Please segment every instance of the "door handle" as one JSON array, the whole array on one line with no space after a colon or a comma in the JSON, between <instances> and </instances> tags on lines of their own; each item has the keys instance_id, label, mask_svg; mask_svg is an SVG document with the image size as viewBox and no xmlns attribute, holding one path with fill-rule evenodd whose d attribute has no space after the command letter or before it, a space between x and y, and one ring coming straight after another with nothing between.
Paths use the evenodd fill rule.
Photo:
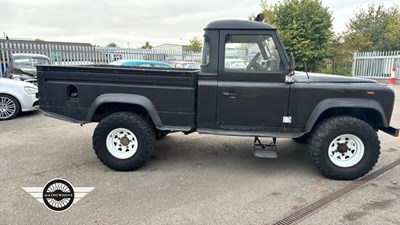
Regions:
<instances>
[{"instance_id":1,"label":"door handle","mask_svg":"<svg viewBox=\"0 0 400 225\"><path fill-rule=\"evenodd\" d=\"M223 92L222 95L230 98L236 98L238 94L239 93L233 92Z\"/></svg>"}]
</instances>

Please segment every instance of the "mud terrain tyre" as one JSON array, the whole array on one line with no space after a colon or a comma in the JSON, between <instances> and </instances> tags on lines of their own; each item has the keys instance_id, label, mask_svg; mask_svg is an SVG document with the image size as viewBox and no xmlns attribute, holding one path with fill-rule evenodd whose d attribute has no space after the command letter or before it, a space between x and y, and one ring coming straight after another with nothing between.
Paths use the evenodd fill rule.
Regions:
<instances>
[{"instance_id":1,"label":"mud terrain tyre","mask_svg":"<svg viewBox=\"0 0 400 225\"><path fill-rule=\"evenodd\" d=\"M337 180L352 180L360 178L369 172L374 166L379 158L380 150L380 143L377 134L371 126L362 120L348 116L336 116L325 120L318 124L311 133L308 143L308 149L310 158L320 173L329 178Z\"/></svg>"},{"instance_id":2,"label":"mud terrain tyre","mask_svg":"<svg viewBox=\"0 0 400 225\"><path fill-rule=\"evenodd\" d=\"M92 140L94 149L97 156L104 165L114 170L121 171L130 171L138 169L145 165L154 149L155 143L155 133L148 121L147 121L140 115L128 112L117 112L105 117L97 126L94 132Z\"/></svg>"}]
</instances>

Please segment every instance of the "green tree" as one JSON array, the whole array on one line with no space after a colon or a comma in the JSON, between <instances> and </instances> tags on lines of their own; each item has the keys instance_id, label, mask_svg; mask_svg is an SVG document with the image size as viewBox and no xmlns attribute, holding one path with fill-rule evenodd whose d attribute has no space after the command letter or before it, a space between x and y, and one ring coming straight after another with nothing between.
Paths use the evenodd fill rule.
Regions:
<instances>
[{"instance_id":1,"label":"green tree","mask_svg":"<svg viewBox=\"0 0 400 225\"><path fill-rule=\"evenodd\" d=\"M142 46L141 49L152 49L153 48L152 44L151 46L147 40L145 43L146 44Z\"/></svg>"},{"instance_id":2,"label":"green tree","mask_svg":"<svg viewBox=\"0 0 400 225\"><path fill-rule=\"evenodd\" d=\"M329 43L333 36L332 27L332 16L327 7L323 7L321 1L317 0L286 0L272 6L273 5L268 5L266 1L262 1L261 5L263 8L264 20L277 28L283 42L288 52L292 52L296 59L296 69L311 71L316 71L319 65L326 57L330 55L330 50Z\"/></svg>"},{"instance_id":3,"label":"green tree","mask_svg":"<svg viewBox=\"0 0 400 225\"><path fill-rule=\"evenodd\" d=\"M351 63L353 55L353 51L349 48L348 43L346 43L343 35L339 34L337 34L331 39L329 43L330 53L327 57L325 63L326 61L326 68L320 68L320 72L334 74L347 75L351 75Z\"/></svg>"},{"instance_id":4,"label":"green tree","mask_svg":"<svg viewBox=\"0 0 400 225\"><path fill-rule=\"evenodd\" d=\"M344 37L350 48L356 51L381 51L400 50L400 14L398 6L393 6L389 8L384 8L384 6L371 4L367 9L360 9L350 21L347 25L347 30Z\"/></svg>"},{"instance_id":5,"label":"green tree","mask_svg":"<svg viewBox=\"0 0 400 225\"><path fill-rule=\"evenodd\" d=\"M197 37L195 37L190 40L190 44L184 47L184 50L187 51L197 52L201 52L202 46L202 41Z\"/></svg>"},{"instance_id":6,"label":"green tree","mask_svg":"<svg viewBox=\"0 0 400 225\"><path fill-rule=\"evenodd\" d=\"M105 46L107 47L114 48L118 47L114 42L110 42L110 43Z\"/></svg>"}]
</instances>

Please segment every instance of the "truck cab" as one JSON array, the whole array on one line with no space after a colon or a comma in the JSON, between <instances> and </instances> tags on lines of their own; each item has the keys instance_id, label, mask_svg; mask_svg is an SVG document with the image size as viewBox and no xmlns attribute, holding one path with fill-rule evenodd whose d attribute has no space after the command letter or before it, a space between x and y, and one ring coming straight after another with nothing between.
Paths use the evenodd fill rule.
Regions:
<instances>
[{"instance_id":1,"label":"truck cab","mask_svg":"<svg viewBox=\"0 0 400 225\"><path fill-rule=\"evenodd\" d=\"M252 133L265 132L279 132L287 125L281 122L288 112L288 104L291 84L284 81L290 73L290 58L286 52L274 28L267 24L258 22L234 20L224 20L210 23L205 29L203 52L201 70L199 74L198 91L198 132L205 132L216 129L234 134L239 126L241 131ZM225 62L230 62L234 59L241 60L240 66L231 66ZM264 116L266 115L280 115L278 116ZM202 99L209 99L203 102Z\"/></svg>"}]
</instances>

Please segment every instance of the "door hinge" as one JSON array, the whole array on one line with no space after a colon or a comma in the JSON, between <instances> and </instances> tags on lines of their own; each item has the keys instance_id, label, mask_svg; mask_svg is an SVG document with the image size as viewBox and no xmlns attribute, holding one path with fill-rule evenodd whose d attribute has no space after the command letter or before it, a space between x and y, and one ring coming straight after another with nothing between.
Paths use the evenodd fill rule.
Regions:
<instances>
[{"instance_id":1,"label":"door hinge","mask_svg":"<svg viewBox=\"0 0 400 225\"><path fill-rule=\"evenodd\" d=\"M292 117L290 116L283 116L283 123L288 124L290 124L292 121Z\"/></svg>"},{"instance_id":2,"label":"door hinge","mask_svg":"<svg viewBox=\"0 0 400 225\"><path fill-rule=\"evenodd\" d=\"M286 75L285 78L285 82L288 83L294 83L294 79L293 75Z\"/></svg>"}]
</instances>

